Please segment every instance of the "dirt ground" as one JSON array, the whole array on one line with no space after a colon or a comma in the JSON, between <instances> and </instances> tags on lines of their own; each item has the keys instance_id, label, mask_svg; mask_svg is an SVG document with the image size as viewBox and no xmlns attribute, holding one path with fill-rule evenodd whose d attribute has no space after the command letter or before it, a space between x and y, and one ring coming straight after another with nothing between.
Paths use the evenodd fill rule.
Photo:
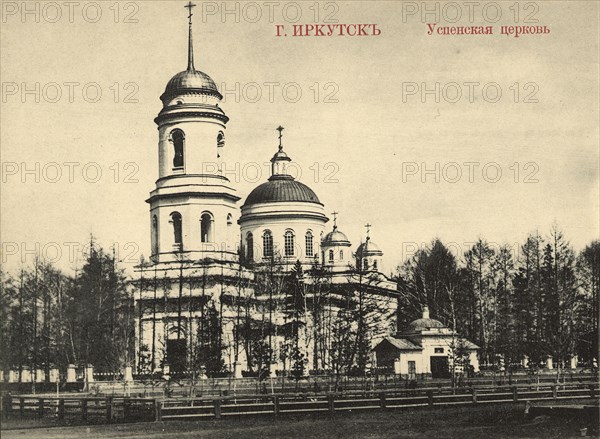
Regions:
<instances>
[{"instance_id":1,"label":"dirt ground","mask_svg":"<svg viewBox=\"0 0 600 439\"><path fill-rule=\"evenodd\" d=\"M237 438L449 438L483 438L487 439L506 438L572 438L581 437L580 428L584 427L584 421L557 416L552 418L544 416L532 419L524 416L524 403L441 408L405 409L385 411L373 411L354 413L342 413L331 416L283 416L279 418L232 418L208 421L192 421L85 426L28 428L4 430L17 427L14 423L4 424L2 439L20 438L25 439L59 438L72 439L99 438ZM598 402L590 400L578 400L575 404L589 404ZM35 423L28 426L35 427Z\"/></svg>"}]
</instances>

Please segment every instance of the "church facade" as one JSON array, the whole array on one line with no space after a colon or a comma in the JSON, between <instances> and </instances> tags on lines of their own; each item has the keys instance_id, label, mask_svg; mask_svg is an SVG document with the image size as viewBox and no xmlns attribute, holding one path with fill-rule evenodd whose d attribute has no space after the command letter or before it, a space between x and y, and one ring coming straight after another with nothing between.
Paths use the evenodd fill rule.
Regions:
<instances>
[{"instance_id":1,"label":"church facade","mask_svg":"<svg viewBox=\"0 0 600 439\"><path fill-rule=\"evenodd\" d=\"M342 367L343 362L371 362L359 353L349 360L343 350L357 341L367 342L367 354L373 342L396 330L397 285L380 272L383 251L369 238L356 247L338 227L335 214L332 227L324 205L313 190L290 175L287 170L291 159L283 145L283 128L279 126L278 144L271 159L271 177L244 197L221 171L223 166L209 167L205 163L224 163L227 156L226 127L230 120L220 105L222 96L212 78L194 67L191 10L190 4L188 56L188 67L169 81L161 97L162 107L155 121L158 127L158 180L147 201L150 208L151 258L137 268L135 297L137 370L143 372L207 369L240 376L265 371L272 374L291 370L298 361L304 364L303 370L327 371ZM345 340L350 334L354 334L355 340Z\"/></svg>"}]
</instances>

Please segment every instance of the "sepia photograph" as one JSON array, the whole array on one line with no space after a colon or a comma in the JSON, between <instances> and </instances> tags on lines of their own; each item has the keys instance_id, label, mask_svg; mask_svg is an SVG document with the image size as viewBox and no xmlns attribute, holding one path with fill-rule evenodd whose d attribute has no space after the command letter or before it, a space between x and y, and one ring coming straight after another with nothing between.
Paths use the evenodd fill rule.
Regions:
<instances>
[{"instance_id":1,"label":"sepia photograph","mask_svg":"<svg viewBox=\"0 0 600 439\"><path fill-rule=\"evenodd\" d=\"M571 438L600 436L599 318L600 293L600 0L377 1L0 0L0 432L3 438Z\"/></svg>"}]
</instances>

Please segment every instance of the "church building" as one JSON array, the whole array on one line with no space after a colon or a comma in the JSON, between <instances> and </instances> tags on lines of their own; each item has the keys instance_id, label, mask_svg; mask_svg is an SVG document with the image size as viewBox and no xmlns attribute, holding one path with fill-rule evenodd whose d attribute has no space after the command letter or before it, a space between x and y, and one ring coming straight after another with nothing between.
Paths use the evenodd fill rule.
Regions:
<instances>
[{"instance_id":1,"label":"church building","mask_svg":"<svg viewBox=\"0 0 600 439\"><path fill-rule=\"evenodd\" d=\"M192 7L189 3L188 68L173 76L160 97L162 108L155 120L158 127L158 180L148 199L152 257L136 269L136 351L138 372L153 372L167 368L173 373L201 368L241 376L267 370L271 375L291 370L301 357L305 371L341 368L344 337L355 334L371 342L394 332L398 293L396 284L380 272L383 251L371 240L369 228L366 241L354 247L349 239L338 227L335 212L332 227L324 205L314 191L287 173L291 159L283 143L283 127L278 127L278 143L274 147L270 177L244 197L222 172L226 157L235 160L228 152L226 130L229 119L220 104L222 97L213 79L195 67L192 37ZM204 164L217 162L221 165L212 168ZM267 148L262 154L272 154Z\"/></svg>"}]
</instances>

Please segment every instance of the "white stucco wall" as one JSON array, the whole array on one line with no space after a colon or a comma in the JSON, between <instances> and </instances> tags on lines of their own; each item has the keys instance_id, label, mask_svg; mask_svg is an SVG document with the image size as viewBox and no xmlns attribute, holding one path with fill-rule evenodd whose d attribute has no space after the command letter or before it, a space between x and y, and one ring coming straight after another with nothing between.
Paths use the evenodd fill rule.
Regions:
<instances>
[{"instance_id":1,"label":"white stucco wall","mask_svg":"<svg viewBox=\"0 0 600 439\"><path fill-rule=\"evenodd\" d=\"M409 373L408 361L415 361L416 371L417 374L431 374L431 365L430 358L435 356L448 357L449 364L451 364L451 351L450 347L452 342L452 335L440 335L434 336L415 337L413 340L422 346L423 351L401 351L397 357L398 361L395 369L400 371L394 373L407 374ZM469 361L475 372L479 372L479 364L476 350L471 350L469 356ZM435 352L436 349L443 349L443 352Z\"/></svg>"},{"instance_id":2,"label":"white stucco wall","mask_svg":"<svg viewBox=\"0 0 600 439\"><path fill-rule=\"evenodd\" d=\"M304 263L310 264L320 260L321 254L320 241L327 219L322 205L314 203L300 202L278 202L274 203L263 203L243 208L240 221L243 252L247 255L247 239L248 233L252 233L254 243L253 248L253 261L259 264L269 259L264 257L263 246L263 235L266 230L272 231L275 258L281 257L284 262L288 260L292 264L299 260ZM294 242L294 256L286 257L284 251L284 235L287 230L293 231L295 237ZM305 234L310 230L313 236L313 256L306 256Z\"/></svg>"}]
</instances>

